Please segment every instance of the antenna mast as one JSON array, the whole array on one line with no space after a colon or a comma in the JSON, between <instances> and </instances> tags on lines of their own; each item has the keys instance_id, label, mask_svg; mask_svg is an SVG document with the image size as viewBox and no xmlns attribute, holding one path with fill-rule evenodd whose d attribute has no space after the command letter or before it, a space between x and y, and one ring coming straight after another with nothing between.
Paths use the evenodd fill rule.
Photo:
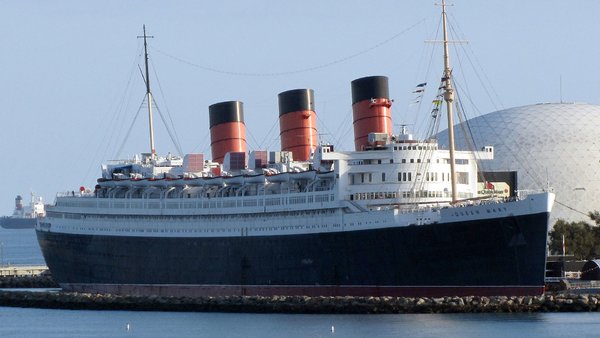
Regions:
<instances>
[{"instance_id":1,"label":"antenna mast","mask_svg":"<svg viewBox=\"0 0 600 338\"><path fill-rule=\"evenodd\" d=\"M146 33L145 25L143 25L143 36L138 36L138 38L143 38L144 40L145 69L145 73L146 93L148 109L149 124L150 142L151 157L153 160L156 156L156 152L154 142L153 114L152 111L152 94L150 88L149 70L148 61L147 42L147 38L153 38L153 36L147 36Z\"/></svg>"},{"instance_id":2,"label":"antenna mast","mask_svg":"<svg viewBox=\"0 0 600 338\"><path fill-rule=\"evenodd\" d=\"M450 66L448 42L447 22L446 13L446 7L445 0L442 0L442 10L444 57L444 73L443 77L444 85L444 99L446 103L448 126L449 148L451 176L451 183L452 205L458 201L457 181L455 165L455 148L454 133L453 112L454 90L452 86L451 78L452 72Z\"/></svg>"}]
</instances>

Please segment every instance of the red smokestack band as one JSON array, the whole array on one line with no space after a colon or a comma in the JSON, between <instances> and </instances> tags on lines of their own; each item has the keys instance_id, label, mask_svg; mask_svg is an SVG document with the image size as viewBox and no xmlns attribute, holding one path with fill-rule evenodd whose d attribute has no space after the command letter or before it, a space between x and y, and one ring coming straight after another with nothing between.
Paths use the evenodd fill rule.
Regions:
<instances>
[{"instance_id":1,"label":"red smokestack band","mask_svg":"<svg viewBox=\"0 0 600 338\"><path fill-rule=\"evenodd\" d=\"M228 152L246 152L245 126L243 116L243 103L239 101L229 101L214 104L209 107L209 114L211 141L212 160L219 163L223 163L224 156Z\"/></svg>"},{"instance_id":2,"label":"red smokestack band","mask_svg":"<svg viewBox=\"0 0 600 338\"><path fill-rule=\"evenodd\" d=\"M374 132L392 134L392 124L389 95L388 78L384 76L372 76L354 80L351 84L352 89L353 119L355 142L355 150L360 151L368 144L368 134Z\"/></svg>"},{"instance_id":3,"label":"red smokestack band","mask_svg":"<svg viewBox=\"0 0 600 338\"><path fill-rule=\"evenodd\" d=\"M309 160L312 153L317 145L316 113L314 107L314 91L311 89L296 89L283 92L278 95L280 128L281 151L291 151L294 160L303 161Z\"/></svg>"}]
</instances>

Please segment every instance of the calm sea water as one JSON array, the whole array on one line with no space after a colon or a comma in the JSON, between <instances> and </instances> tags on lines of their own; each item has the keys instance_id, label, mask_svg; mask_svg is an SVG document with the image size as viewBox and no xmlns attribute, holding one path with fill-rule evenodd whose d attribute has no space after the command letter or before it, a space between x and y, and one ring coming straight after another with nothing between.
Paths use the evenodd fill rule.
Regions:
<instances>
[{"instance_id":1,"label":"calm sea water","mask_svg":"<svg viewBox=\"0 0 600 338\"><path fill-rule=\"evenodd\" d=\"M21 265L44 265L45 263L37 242L34 229L5 229L0 227L0 265L14 264Z\"/></svg>"},{"instance_id":2,"label":"calm sea water","mask_svg":"<svg viewBox=\"0 0 600 338\"><path fill-rule=\"evenodd\" d=\"M259 314L197 313L162 312L53 310L0 307L0 337L596 337L600 336L600 313L544 313L522 314L425 314L381 315L305 315ZM44 264L33 230L9 230L0 228L1 264Z\"/></svg>"},{"instance_id":3,"label":"calm sea water","mask_svg":"<svg viewBox=\"0 0 600 338\"><path fill-rule=\"evenodd\" d=\"M456 314L350 315L304 315L258 314L194 313L115 311L85 311L30 309L0 307L0 336L5 337L276 337L598 337L600 333L600 314L594 313L485 314Z\"/></svg>"}]
</instances>

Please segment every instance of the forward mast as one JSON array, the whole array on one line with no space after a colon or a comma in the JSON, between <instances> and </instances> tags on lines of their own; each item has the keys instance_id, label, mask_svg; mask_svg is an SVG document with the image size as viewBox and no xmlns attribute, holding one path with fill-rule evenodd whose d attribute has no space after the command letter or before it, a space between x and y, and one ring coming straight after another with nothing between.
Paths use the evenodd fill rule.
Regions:
<instances>
[{"instance_id":1,"label":"forward mast","mask_svg":"<svg viewBox=\"0 0 600 338\"><path fill-rule=\"evenodd\" d=\"M153 36L147 36L146 32L145 25L143 25L143 36L137 36L144 39L144 50L145 72L145 76L144 78L146 86L146 95L148 110L150 142L150 146L151 158L154 159L156 158L156 151L154 141L153 115L152 108L152 101L153 103L151 88L150 90L149 68L148 63L147 38L153 38Z\"/></svg>"},{"instance_id":2,"label":"forward mast","mask_svg":"<svg viewBox=\"0 0 600 338\"><path fill-rule=\"evenodd\" d=\"M443 34L444 58L444 70L443 74L444 90L444 99L446 103L447 112L449 145L450 165L452 205L458 201L457 181L456 177L455 160L455 147L454 134L453 111L454 91L451 80L452 72L450 65L449 55L447 25L446 7L445 0L441 2L442 10Z\"/></svg>"}]
</instances>

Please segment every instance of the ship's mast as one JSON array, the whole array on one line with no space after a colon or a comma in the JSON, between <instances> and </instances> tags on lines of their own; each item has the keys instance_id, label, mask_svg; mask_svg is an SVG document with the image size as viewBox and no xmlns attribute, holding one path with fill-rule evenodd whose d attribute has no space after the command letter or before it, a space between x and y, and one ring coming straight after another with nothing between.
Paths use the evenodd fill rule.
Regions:
<instances>
[{"instance_id":1,"label":"ship's mast","mask_svg":"<svg viewBox=\"0 0 600 338\"><path fill-rule=\"evenodd\" d=\"M450 164L452 204L458 202L457 182L455 164L455 149L454 134L453 111L454 91L452 85L451 78L452 72L450 66L448 42L447 23L445 4L445 0L441 0L442 11L443 31L444 59L444 71L443 75L444 87L444 99L446 103L447 112L449 145Z\"/></svg>"},{"instance_id":2,"label":"ship's mast","mask_svg":"<svg viewBox=\"0 0 600 338\"><path fill-rule=\"evenodd\" d=\"M153 36L147 36L146 34L145 25L143 25L144 52L145 54L145 74L146 92L148 111L149 123L150 143L151 157L153 160L156 156L156 152L154 142L153 114L152 111L152 94L150 89L149 70L148 61L147 42L147 38L153 38Z\"/></svg>"}]
</instances>

